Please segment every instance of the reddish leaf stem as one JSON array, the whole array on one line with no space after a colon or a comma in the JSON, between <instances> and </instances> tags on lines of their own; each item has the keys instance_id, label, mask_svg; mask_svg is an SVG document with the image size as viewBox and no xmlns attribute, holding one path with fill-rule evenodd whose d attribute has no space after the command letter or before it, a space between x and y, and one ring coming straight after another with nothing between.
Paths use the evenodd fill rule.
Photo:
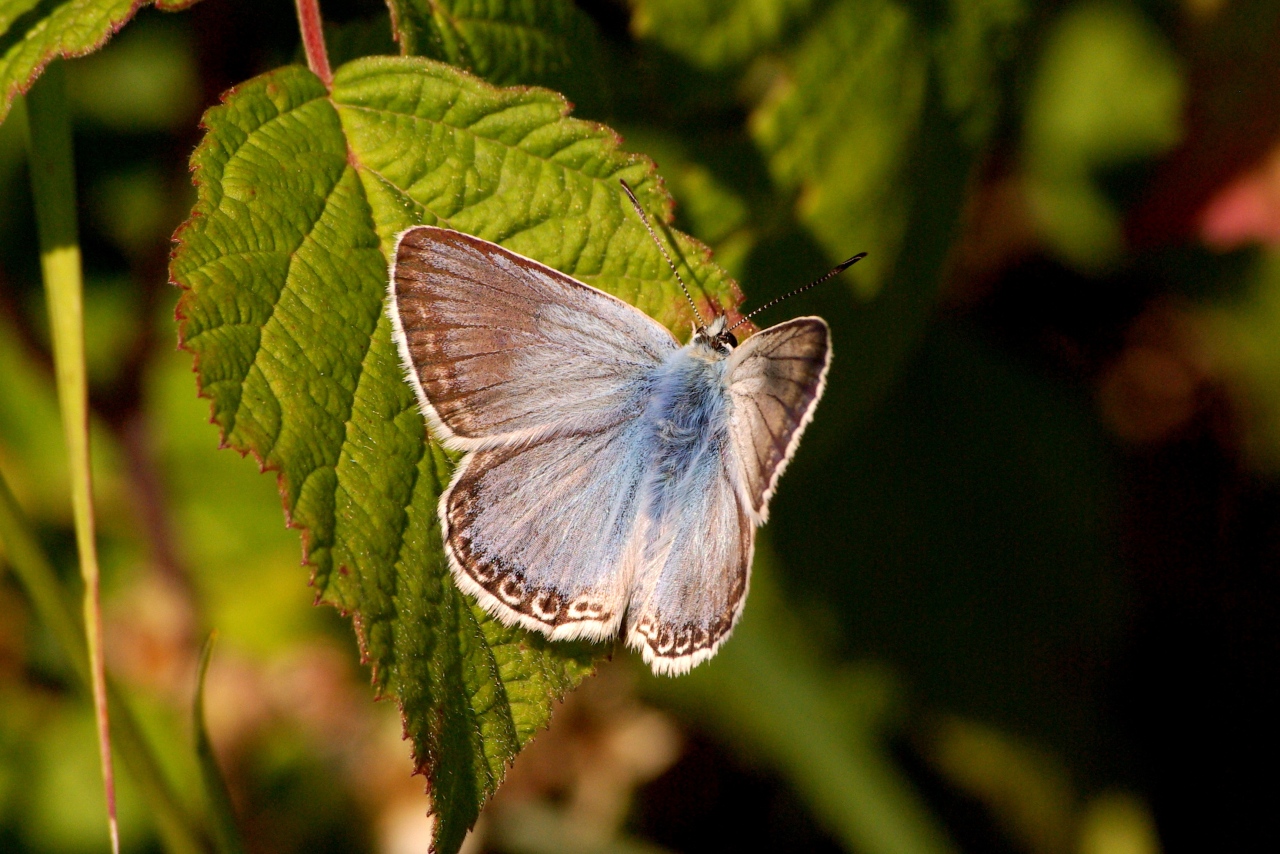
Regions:
<instances>
[{"instance_id":1,"label":"reddish leaf stem","mask_svg":"<svg viewBox=\"0 0 1280 854\"><path fill-rule=\"evenodd\" d=\"M323 25L318 0L296 0L296 5L304 49L310 70L319 77L327 89L332 89L333 76L328 57L323 31Z\"/></svg>"}]
</instances>

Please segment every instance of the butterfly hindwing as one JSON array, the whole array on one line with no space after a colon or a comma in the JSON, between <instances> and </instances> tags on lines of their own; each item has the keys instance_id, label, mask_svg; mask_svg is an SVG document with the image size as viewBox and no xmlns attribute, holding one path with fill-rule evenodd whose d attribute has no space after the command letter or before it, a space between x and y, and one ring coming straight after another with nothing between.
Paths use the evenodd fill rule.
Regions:
<instances>
[{"instance_id":1,"label":"butterfly hindwing","mask_svg":"<svg viewBox=\"0 0 1280 854\"><path fill-rule=\"evenodd\" d=\"M668 331L636 308L550 268L487 241L447 229L423 225L404 232L397 241L390 284L390 308L397 344L422 410L446 445L462 451L552 434L592 431L637 415L638 379L680 347Z\"/></svg>"},{"instance_id":2,"label":"butterfly hindwing","mask_svg":"<svg viewBox=\"0 0 1280 854\"><path fill-rule=\"evenodd\" d=\"M679 485L656 504L651 501L642 526L643 559L637 571L627 616L627 641L658 674L680 675L714 654L736 624L745 602L754 543L754 522L743 505L735 485L727 434L720 441L713 437Z\"/></svg>"},{"instance_id":3,"label":"butterfly hindwing","mask_svg":"<svg viewBox=\"0 0 1280 854\"><path fill-rule=\"evenodd\" d=\"M550 438L534 443L476 451L465 458L440 503L440 518L453 573L461 588L476 596L485 609L506 623L541 631L553 639L589 638L597 641L613 636L622 617L636 561L636 519L639 486L645 471L645 460L635 452L642 423L633 421L597 433Z\"/></svg>"}]
</instances>

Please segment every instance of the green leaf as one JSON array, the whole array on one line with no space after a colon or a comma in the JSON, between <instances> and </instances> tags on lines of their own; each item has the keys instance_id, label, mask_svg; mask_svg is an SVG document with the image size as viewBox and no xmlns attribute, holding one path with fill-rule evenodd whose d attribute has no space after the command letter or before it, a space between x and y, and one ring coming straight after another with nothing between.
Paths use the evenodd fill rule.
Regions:
<instances>
[{"instance_id":1,"label":"green leaf","mask_svg":"<svg viewBox=\"0 0 1280 854\"><path fill-rule=\"evenodd\" d=\"M794 22L808 14L815 4L813 0L637 0L631 26L638 36L650 38L692 63L707 69L723 69L745 61L758 52L774 46Z\"/></svg>"},{"instance_id":2,"label":"green leaf","mask_svg":"<svg viewBox=\"0 0 1280 854\"><path fill-rule=\"evenodd\" d=\"M403 54L439 59L501 85L521 83L551 86L578 98L599 98L598 43L592 22L569 0L388 0L395 33Z\"/></svg>"},{"instance_id":3,"label":"green leaf","mask_svg":"<svg viewBox=\"0 0 1280 854\"><path fill-rule=\"evenodd\" d=\"M603 648L556 642L498 624L455 588L449 576L435 514L436 501L451 472L451 461L428 436L400 367L383 309L388 255L397 232L417 223L439 223L503 244L630 301L682 336L687 334L692 312L617 183L624 177L663 222L670 219L670 202L649 160L621 152L610 129L568 118L564 98L542 89L497 89L455 69L427 60L383 57L355 61L337 70L332 94L309 72L292 66L243 84L204 117L208 135L193 157L199 201L182 231L172 268L173 280L187 290L179 304L183 345L195 355L200 384L227 443L276 471L290 523L304 530L305 554L321 599L351 613L378 692L399 702L419 770L428 777L438 850L454 851L516 753L548 720L552 702L588 674ZM731 309L741 300L736 287L691 238L677 236L688 279L702 305Z\"/></svg>"},{"instance_id":4,"label":"green leaf","mask_svg":"<svg viewBox=\"0 0 1280 854\"><path fill-rule=\"evenodd\" d=\"M960 123L967 143L979 148L990 133L1000 105L1000 79L1007 81L1006 67L1014 59L1019 46L1022 24L1026 14L1026 0L953 0L936 8L927 0L916 0L913 4L920 11L928 32L933 54L935 73L939 79L947 112Z\"/></svg>"},{"instance_id":5,"label":"green leaf","mask_svg":"<svg viewBox=\"0 0 1280 854\"><path fill-rule=\"evenodd\" d=\"M46 65L56 57L79 57L97 50L141 8L149 3L144 0L0 0L0 122L6 117L15 97L27 91ZM164 10L178 10L194 4L197 0L154 0L153 5Z\"/></svg>"}]
</instances>

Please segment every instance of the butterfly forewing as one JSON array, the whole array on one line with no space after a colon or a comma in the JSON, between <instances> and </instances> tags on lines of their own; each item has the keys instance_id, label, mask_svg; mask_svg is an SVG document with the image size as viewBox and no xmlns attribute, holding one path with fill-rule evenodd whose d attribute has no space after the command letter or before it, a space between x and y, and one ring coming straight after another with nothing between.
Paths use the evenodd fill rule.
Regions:
<instances>
[{"instance_id":1,"label":"butterfly forewing","mask_svg":"<svg viewBox=\"0 0 1280 854\"><path fill-rule=\"evenodd\" d=\"M829 331L826 322L814 316L795 319L764 330L749 338L729 357L728 382L733 404L730 426L735 452L739 460L743 495L757 521L763 523L777 481L793 453L823 391L830 358Z\"/></svg>"},{"instance_id":2,"label":"butterfly forewing","mask_svg":"<svg viewBox=\"0 0 1280 854\"><path fill-rule=\"evenodd\" d=\"M443 228L423 226L404 231L397 244L390 285L391 312L401 355L424 412L448 446L463 450L550 434L596 430L635 415L636 380L679 346L666 329L633 307L550 268L486 241Z\"/></svg>"}]
</instances>

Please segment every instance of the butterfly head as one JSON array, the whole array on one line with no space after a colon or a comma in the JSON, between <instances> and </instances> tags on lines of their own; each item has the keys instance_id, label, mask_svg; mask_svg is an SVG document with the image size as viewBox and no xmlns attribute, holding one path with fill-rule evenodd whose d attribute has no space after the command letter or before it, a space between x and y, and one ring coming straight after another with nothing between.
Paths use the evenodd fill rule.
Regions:
<instances>
[{"instance_id":1,"label":"butterfly head","mask_svg":"<svg viewBox=\"0 0 1280 854\"><path fill-rule=\"evenodd\" d=\"M721 316L716 318L707 326L699 326L694 332L693 343L709 349L720 356L728 356L738 344L736 337L726 328L726 318Z\"/></svg>"},{"instance_id":2,"label":"butterfly head","mask_svg":"<svg viewBox=\"0 0 1280 854\"><path fill-rule=\"evenodd\" d=\"M695 350L703 350L703 357L722 359L732 353L738 342L731 330L746 322L753 316L783 300L803 292L835 276L865 257L866 253L860 253L848 259L823 276L811 283L770 301L742 317L732 327L728 327L724 315L717 317L709 324L704 324L697 305L671 257L649 223L644 210L631 188L624 179L619 179L621 186L655 245L667 263L691 307L698 323L691 344L695 346Z\"/></svg>"}]
</instances>

